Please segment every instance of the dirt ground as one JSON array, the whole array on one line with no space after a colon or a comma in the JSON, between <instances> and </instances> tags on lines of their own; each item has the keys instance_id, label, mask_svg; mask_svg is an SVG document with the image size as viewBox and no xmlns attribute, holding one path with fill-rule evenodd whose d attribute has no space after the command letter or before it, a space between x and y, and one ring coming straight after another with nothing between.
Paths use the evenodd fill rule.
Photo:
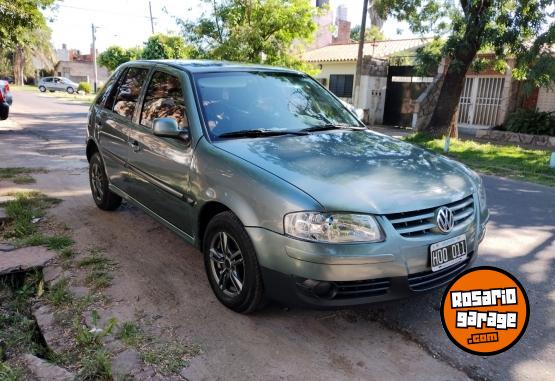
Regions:
<instances>
[{"instance_id":1,"label":"dirt ground","mask_svg":"<svg viewBox=\"0 0 555 381\"><path fill-rule=\"evenodd\" d=\"M38 183L24 188L39 189L46 194L64 199L63 203L50 211L52 218L70 226L78 249L84 250L93 246L104 248L106 256L119 263L118 271L106 293L114 301L108 313L121 319L132 319L139 315L152 316L158 326L175 329L173 333L183 340L200 345L203 351L182 374L189 379L277 379L300 380L304 379L365 380L404 379L429 380L431 375L443 380L464 380L468 377L462 372L435 358L424 349L401 334L385 328L378 322L362 319L353 311L327 311L291 310L275 305L253 316L243 316L226 309L214 297L205 276L202 257L198 251L136 208L126 204L116 212L105 212L96 208L90 196L86 171L82 170L58 171L34 175ZM14 190L13 185L3 181L0 186L7 192Z\"/></svg>"}]
</instances>

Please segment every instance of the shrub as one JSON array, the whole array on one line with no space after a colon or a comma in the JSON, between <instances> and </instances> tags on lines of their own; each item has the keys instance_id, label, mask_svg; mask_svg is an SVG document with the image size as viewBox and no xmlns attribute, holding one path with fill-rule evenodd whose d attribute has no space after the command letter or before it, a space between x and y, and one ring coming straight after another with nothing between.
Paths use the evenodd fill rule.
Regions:
<instances>
[{"instance_id":1,"label":"shrub","mask_svg":"<svg viewBox=\"0 0 555 381\"><path fill-rule=\"evenodd\" d=\"M507 131L531 134L555 136L555 112L542 112L535 110L529 110L521 109L511 114L508 119L505 126Z\"/></svg>"},{"instance_id":2,"label":"shrub","mask_svg":"<svg viewBox=\"0 0 555 381\"><path fill-rule=\"evenodd\" d=\"M82 91L87 94L91 93L92 92L92 88L90 84L87 82L80 82L78 87L78 91Z\"/></svg>"}]
</instances>

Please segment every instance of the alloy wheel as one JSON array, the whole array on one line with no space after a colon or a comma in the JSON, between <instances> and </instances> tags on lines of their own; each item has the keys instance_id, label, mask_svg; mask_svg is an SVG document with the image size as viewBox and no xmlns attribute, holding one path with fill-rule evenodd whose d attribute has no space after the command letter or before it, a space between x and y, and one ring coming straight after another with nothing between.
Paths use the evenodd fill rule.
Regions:
<instances>
[{"instance_id":1,"label":"alloy wheel","mask_svg":"<svg viewBox=\"0 0 555 381\"><path fill-rule=\"evenodd\" d=\"M209 255L212 274L219 288L228 296L238 296L243 288L245 271L244 266L244 259L240 248L235 239L228 233L221 231L214 236L210 244Z\"/></svg>"},{"instance_id":2,"label":"alloy wheel","mask_svg":"<svg viewBox=\"0 0 555 381\"><path fill-rule=\"evenodd\" d=\"M103 182L102 174L102 170L99 164L95 162L92 164L91 175L91 183L92 187L93 195L98 201L102 200L104 194L102 180Z\"/></svg>"}]
</instances>

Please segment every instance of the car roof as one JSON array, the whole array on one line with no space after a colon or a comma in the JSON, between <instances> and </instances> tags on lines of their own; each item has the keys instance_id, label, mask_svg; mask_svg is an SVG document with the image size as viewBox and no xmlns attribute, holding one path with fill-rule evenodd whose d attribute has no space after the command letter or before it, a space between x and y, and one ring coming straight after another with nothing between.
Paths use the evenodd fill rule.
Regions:
<instances>
[{"instance_id":1,"label":"car roof","mask_svg":"<svg viewBox=\"0 0 555 381\"><path fill-rule=\"evenodd\" d=\"M163 64L184 70L191 73L223 72L240 71L265 71L284 72L300 74L303 73L290 69L266 65L238 63L226 61L208 60L180 60L138 60L129 62L129 64L136 63L142 63Z\"/></svg>"}]
</instances>

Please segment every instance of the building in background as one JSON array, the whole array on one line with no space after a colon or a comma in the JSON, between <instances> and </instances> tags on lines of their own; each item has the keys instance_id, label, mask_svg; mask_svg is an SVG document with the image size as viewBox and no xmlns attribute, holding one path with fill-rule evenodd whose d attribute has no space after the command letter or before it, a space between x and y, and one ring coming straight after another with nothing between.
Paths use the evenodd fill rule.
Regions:
<instances>
[{"instance_id":1,"label":"building in background","mask_svg":"<svg viewBox=\"0 0 555 381\"><path fill-rule=\"evenodd\" d=\"M365 111L365 121L370 124L381 124L385 122L396 124L410 124L412 116L411 97L415 95L413 89L423 90L434 78L422 78L413 76L408 69L399 70L390 68L390 61L395 62L395 57L413 56L416 49L425 45L432 40L428 38L414 38L393 40L365 42L363 53L363 67L360 86L359 103L355 106ZM314 77L341 99L349 103L353 102L354 81L358 51L358 43L349 41L345 43L333 43L319 48L306 51L303 55L303 60L314 65L320 71ZM395 83L409 83L397 90ZM389 91L389 102L385 101ZM402 119L391 119L395 116Z\"/></svg>"},{"instance_id":2,"label":"building in background","mask_svg":"<svg viewBox=\"0 0 555 381\"><path fill-rule=\"evenodd\" d=\"M336 11L335 28L335 32L332 41L335 44L345 44L351 42L350 33L351 35L351 22L347 19L348 12L348 8L344 5L338 6Z\"/></svg>"},{"instance_id":3,"label":"building in background","mask_svg":"<svg viewBox=\"0 0 555 381\"><path fill-rule=\"evenodd\" d=\"M55 75L68 78L75 82L87 82L92 85L94 74L94 67L92 57L92 50L87 54L82 54L78 49L67 49L67 45L63 44L61 49L56 49L56 53L58 62L55 66L54 73ZM98 66L98 83L105 83L109 76L108 70L102 66Z\"/></svg>"}]
</instances>

